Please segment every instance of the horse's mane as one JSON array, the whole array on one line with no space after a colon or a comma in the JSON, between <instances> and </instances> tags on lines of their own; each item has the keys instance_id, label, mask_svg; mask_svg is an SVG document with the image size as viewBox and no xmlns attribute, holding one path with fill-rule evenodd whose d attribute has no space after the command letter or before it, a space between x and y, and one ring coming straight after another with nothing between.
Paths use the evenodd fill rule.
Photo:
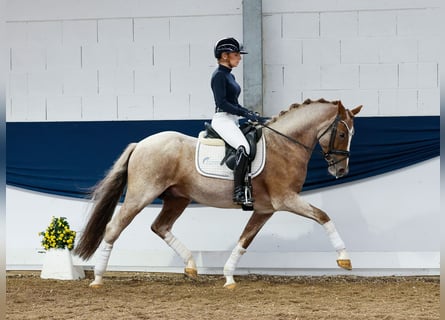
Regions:
<instances>
[{"instance_id":1,"label":"horse's mane","mask_svg":"<svg viewBox=\"0 0 445 320\"><path fill-rule=\"evenodd\" d=\"M294 109L301 108L299 107L305 106L316 103L323 103L337 105L342 105L341 101L340 100L330 101L323 99L325 98L321 98L317 100L306 99L303 103L299 104L300 103L294 103L289 106L288 110L284 110L280 112L277 116L272 117L267 123L268 124L274 123L275 122L281 117L288 113L290 111Z\"/></svg>"}]
</instances>

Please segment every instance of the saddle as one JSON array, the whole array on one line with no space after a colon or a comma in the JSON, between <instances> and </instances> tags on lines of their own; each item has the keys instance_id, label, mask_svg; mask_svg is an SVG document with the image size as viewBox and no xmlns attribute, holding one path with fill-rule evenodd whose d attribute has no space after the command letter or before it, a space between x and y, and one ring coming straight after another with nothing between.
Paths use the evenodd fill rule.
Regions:
<instances>
[{"instance_id":1,"label":"saddle","mask_svg":"<svg viewBox=\"0 0 445 320\"><path fill-rule=\"evenodd\" d=\"M251 163L255 158L257 151L257 142L261 139L262 135L262 127L257 127L249 122L245 122L239 126L242 133L243 133L250 147L249 162ZM235 157L236 153L236 149L229 145L213 128L209 122L205 122L205 131L204 138L216 139L220 139L224 141L225 145L225 155L220 164L221 165L225 163L230 170L234 170L236 158Z\"/></svg>"}]
</instances>

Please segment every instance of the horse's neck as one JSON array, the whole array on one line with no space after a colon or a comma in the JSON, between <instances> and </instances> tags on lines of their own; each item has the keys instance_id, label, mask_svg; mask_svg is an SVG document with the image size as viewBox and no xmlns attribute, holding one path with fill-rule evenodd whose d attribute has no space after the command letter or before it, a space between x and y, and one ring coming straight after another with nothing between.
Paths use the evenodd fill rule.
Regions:
<instances>
[{"instance_id":1,"label":"horse's neck","mask_svg":"<svg viewBox=\"0 0 445 320\"><path fill-rule=\"evenodd\" d=\"M289 110L287 113L277 119L271 126L275 129L286 135L298 140L299 139L302 143L311 144L315 143L318 132L335 116L337 108L335 108L332 104L326 103L316 103L318 104L304 105L297 108Z\"/></svg>"}]
</instances>

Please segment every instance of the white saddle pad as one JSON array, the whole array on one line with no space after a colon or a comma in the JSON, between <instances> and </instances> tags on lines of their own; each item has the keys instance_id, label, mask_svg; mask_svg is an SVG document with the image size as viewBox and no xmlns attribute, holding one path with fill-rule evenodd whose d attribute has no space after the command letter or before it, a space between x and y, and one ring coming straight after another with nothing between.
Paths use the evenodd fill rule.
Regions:
<instances>
[{"instance_id":1,"label":"white saddle pad","mask_svg":"<svg viewBox=\"0 0 445 320\"><path fill-rule=\"evenodd\" d=\"M223 140L219 139L212 139L204 138L205 131L201 131L199 135L196 150L195 162L197 170L199 173L207 177L217 178L222 179L233 180L233 171L224 164L226 163L220 164L225 155L225 144ZM265 143L264 135L263 135L257 144L257 150L255 158L252 163L251 168L251 173L252 177L259 175L262 171L264 167L266 158Z\"/></svg>"}]
</instances>

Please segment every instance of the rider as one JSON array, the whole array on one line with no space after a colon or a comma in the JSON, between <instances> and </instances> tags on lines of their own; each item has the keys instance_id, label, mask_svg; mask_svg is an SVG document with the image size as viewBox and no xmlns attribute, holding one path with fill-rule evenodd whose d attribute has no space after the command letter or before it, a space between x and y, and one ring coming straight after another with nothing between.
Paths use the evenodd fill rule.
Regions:
<instances>
[{"instance_id":1,"label":"rider","mask_svg":"<svg viewBox=\"0 0 445 320\"><path fill-rule=\"evenodd\" d=\"M216 108L211 124L217 133L230 145L236 149L236 161L234 171L234 188L233 201L238 204L244 204L252 199L246 199L244 192L244 180L247 172L250 149L248 142L239 128L239 116L244 117L252 121L258 121L257 115L239 104L238 100L241 90L240 85L237 83L233 74L231 74L232 68L237 67L241 59L241 54L247 54L236 39L230 37L219 40L214 47L214 55L218 62L218 66L212 75L211 80L211 87L213 92Z\"/></svg>"}]
</instances>

